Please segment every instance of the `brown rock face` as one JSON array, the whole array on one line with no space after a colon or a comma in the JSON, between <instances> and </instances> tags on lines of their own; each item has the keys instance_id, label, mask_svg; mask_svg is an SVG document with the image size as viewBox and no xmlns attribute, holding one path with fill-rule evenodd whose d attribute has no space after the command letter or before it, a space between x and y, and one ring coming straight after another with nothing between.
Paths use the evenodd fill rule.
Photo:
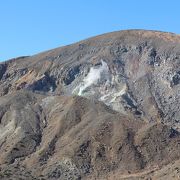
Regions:
<instances>
[{"instance_id":1,"label":"brown rock face","mask_svg":"<svg viewBox=\"0 0 180 180\"><path fill-rule=\"evenodd\" d=\"M118 179L169 178L179 178L180 152L180 136L179 132L180 112L180 37L170 33L136 30L111 33L88 39L72 45L51 50L34 56L17 58L0 64L0 164L1 170L0 175L1 179L16 179L20 178L25 179ZM169 169L169 174L165 172Z\"/></svg>"}]
</instances>

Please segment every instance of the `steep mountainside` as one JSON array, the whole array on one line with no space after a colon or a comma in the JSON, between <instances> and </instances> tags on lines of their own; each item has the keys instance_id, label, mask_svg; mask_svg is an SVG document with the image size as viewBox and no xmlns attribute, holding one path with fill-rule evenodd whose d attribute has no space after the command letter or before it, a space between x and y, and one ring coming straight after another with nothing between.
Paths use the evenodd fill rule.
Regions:
<instances>
[{"instance_id":1,"label":"steep mountainside","mask_svg":"<svg viewBox=\"0 0 180 180\"><path fill-rule=\"evenodd\" d=\"M180 178L179 170L180 158L180 36L174 34L152 31L134 30L110 33L92 38L67 46L41 53L33 56L21 57L4 62L0 64L0 146L1 152L0 157L1 179L14 178L33 179L114 179L167 178Z\"/></svg>"}]
</instances>

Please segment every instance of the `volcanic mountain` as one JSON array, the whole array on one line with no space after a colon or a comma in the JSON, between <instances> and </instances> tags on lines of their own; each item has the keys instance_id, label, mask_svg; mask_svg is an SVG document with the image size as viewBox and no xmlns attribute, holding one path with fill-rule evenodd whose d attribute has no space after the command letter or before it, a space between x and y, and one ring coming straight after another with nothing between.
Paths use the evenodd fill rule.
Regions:
<instances>
[{"instance_id":1,"label":"volcanic mountain","mask_svg":"<svg viewBox=\"0 0 180 180\"><path fill-rule=\"evenodd\" d=\"M31 56L19 57L0 63L0 175L1 179L78 179L145 179L149 178L160 179L180 179L180 60L180 36L170 33L140 30L129 30L110 33L88 39L68 46L62 47Z\"/></svg>"}]
</instances>

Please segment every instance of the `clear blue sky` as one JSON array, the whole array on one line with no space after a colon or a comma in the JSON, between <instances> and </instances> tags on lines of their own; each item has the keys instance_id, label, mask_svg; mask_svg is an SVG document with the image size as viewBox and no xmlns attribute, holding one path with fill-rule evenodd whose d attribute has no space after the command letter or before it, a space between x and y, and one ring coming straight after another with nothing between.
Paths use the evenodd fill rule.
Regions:
<instances>
[{"instance_id":1,"label":"clear blue sky","mask_svg":"<svg viewBox=\"0 0 180 180\"><path fill-rule=\"evenodd\" d=\"M0 4L0 60L4 60L23 55L31 55L46 50L75 42L95 35L118 30L129 29L146 29L166 31L180 34L180 0L103 0L2 0Z\"/></svg>"}]
</instances>

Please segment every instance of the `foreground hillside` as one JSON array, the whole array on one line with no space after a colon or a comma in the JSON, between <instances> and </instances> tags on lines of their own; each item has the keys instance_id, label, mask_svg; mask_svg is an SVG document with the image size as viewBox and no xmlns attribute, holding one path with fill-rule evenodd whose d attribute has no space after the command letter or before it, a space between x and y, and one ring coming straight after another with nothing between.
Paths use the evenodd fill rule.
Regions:
<instances>
[{"instance_id":1,"label":"foreground hillside","mask_svg":"<svg viewBox=\"0 0 180 180\"><path fill-rule=\"evenodd\" d=\"M1 179L90 179L143 179L147 178L164 179L180 179L180 135L179 131L180 123L180 37L170 33L136 30L111 33L88 39L72 45L55 49L32 56L15 58L0 64L0 168Z\"/></svg>"}]
</instances>

